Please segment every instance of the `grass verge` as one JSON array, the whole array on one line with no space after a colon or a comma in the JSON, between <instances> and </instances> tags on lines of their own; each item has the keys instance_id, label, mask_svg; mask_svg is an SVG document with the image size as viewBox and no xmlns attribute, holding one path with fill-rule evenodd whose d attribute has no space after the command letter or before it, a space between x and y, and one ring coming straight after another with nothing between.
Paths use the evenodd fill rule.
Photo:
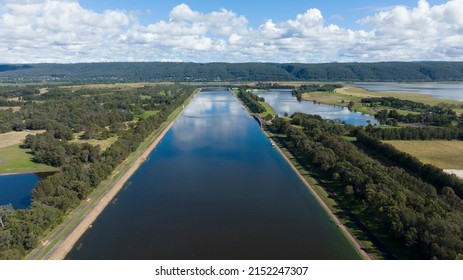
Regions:
<instances>
[{"instance_id":1,"label":"grass verge","mask_svg":"<svg viewBox=\"0 0 463 280\"><path fill-rule=\"evenodd\" d=\"M259 101L259 102L266 110L266 112L260 114L261 117L264 118L268 115L275 116L277 114L273 107L269 105L269 104L265 102Z\"/></svg>"},{"instance_id":2,"label":"grass verge","mask_svg":"<svg viewBox=\"0 0 463 280\"><path fill-rule=\"evenodd\" d=\"M372 259L385 259L383 252L377 248L377 247L365 231L358 226L358 221L352 220L352 215L340 202L333 193L329 191L325 186L328 185L333 184L333 182L320 179L317 173L317 171L307 165L302 158L301 158L290 152L290 145L292 145L285 140L287 136L283 135L275 134L268 129L265 130L269 136L280 148L283 153L291 162L295 166L297 170L312 187L314 190L328 207L333 214L338 218L341 223L345 225L350 234L355 238L362 248L368 255Z\"/></svg>"}]
</instances>

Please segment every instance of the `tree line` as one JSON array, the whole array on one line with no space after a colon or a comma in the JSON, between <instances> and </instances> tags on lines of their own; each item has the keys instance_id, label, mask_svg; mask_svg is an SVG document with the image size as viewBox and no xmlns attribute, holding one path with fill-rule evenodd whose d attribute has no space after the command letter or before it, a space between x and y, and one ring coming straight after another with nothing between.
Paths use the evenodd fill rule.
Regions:
<instances>
[{"instance_id":1,"label":"tree line","mask_svg":"<svg viewBox=\"0 0 463 280\"><path fill-rule=\"evenodd\" d=\"M385 123L390 119L406 123L419 123L430 124L440 126L449 126L455 123L462 124L462 118L457 115L452 109L442 105L432 106L419 102L417 102L390 97L373 97L371 98L363 98L360 102L371 107L375 107L382 106L396 108L391 110L385 109L379 111L375 116L383 125ZM417 114L409 113L405 115L399 113L396 109L417 112Z\"/></svg>"},{"instance_id":2,"label":"tree line","mask_svg":"<svg viewBox=\"0 0 463 280\"><path fill-rule=\"evenodd\" d=\"M387 166L366 154L349 141L342 138L351 128L327 120L323 120L318 116L297 113L292 115L290 120L282 118L274 119L272 129L277 133L286 135L283 139L289 150L303 160L305 164L315 168L321 177L334 183L325 186L352 211L361 222L375 234L390 236L395 246L411 253L411 258L426 259L454 259L463 257L463 202L449 185L439 189L400 167L394 166Z\"/></svg>"},{"instance_id":3,"label":"tree line","mask_svg":"<svg viewBox=\"0 0 463 280\"><path fill-rule=\"evenodd\" d=\"M441 169L431 164L424 164L415 157L407 153L400 151L390 144L384 143L362 131L356 132L357 142L363 150L375 156L380 159L386 160L391 165L399 166L408 172L436 187L436 189L440 194L443 189L447 187L452 189L457 196L462 199L463 197L463 181L454 175L446 173Z\"/></svg>"},{"instance_id":4,"label":"tree line","mask_svg":"<svg viewBox=\"0 0 463 280\"><path fill-rule=\"evenodd\" d=\"M418 127L413 127L409 126L393 128L386 128L371 126L365 127L365 131L373 137L380 140L463 140L463 128L459 127L438 127L434 126Z\"/></svg>"},{"instance_id":5,"label":"tree line","mask_svg":"<svg viewBox=\"0 0 463 280\"><path fill-rule=\"evenodd\" d=\"M292 95L296 96L298 101L302 101L302 95L303 93L314 92L333 92L335 89L344 87L341 85L343 84L304 84L292 90Z\"/></svg>"},{"instance_id":6,"label":"tree line","mask_svg":"<svg viewBox=\"0 0 463 280\"><path fill-rule=\"evenodd\" d=\"M0 82L76 82L80 83L117 82L164 81L185 82L206 82L213 81L217 82L276 81L313 81L320 82L341 81L350 82L363 81L406 82L457 81L463 80L463 62L388 62L366 63L328 63L314 64L292 63L193 63L171 62L119 62L117 63L93 63L59 64L2 65L0 65Z\"/></svg>"},{"instance_id":7,"label":"tree line","mask_svg":"<svg viewBox=\"0 0 463 280\"><path fill-rule=\"evenodd\" d=\"M240 89L237 95L246 105L252 112L260 114L261 113L266 112L266 111L265 107L261 104L260 105L259 101L265 102L264 98L260 97L245 90Z\"/></svg>"}]
</instances>

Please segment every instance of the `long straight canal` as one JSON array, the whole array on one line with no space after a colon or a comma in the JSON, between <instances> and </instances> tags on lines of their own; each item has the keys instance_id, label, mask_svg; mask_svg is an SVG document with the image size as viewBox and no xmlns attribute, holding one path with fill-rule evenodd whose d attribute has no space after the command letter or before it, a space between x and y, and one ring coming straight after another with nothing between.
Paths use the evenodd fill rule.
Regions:
<instances>
[{"instance_id":1,"label":"long straight canal","mask_svg":"<svg viewBox=\"0 0 463 280\"><path fill-rule=\"evenodd\" d=\"M359 259L357 253L316 201L279 153L275 150L260 129L256 121L252 119L233 95L226 91L205 91L196 96L150 156L111 203L82 237L68 255L67 259L323 259Z\"/></svg>"}]
</instances>

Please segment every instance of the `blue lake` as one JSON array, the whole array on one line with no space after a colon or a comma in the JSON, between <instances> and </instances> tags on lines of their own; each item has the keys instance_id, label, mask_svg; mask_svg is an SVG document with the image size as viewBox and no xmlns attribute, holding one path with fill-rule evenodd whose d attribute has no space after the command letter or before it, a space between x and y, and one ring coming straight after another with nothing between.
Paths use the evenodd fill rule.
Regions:
<instances>
[{"instance_id":1,"label":"blue lake","mask_svg":"<svg viewBox=\"0 0 463 280\"><path fill-rule=\"evenodd\" d=\"M436 98L463 101L463 83L396 83L364 82L359 82L350 85L352 86L364 88L368 90L374 91L385 92L408 92L425 94L430 95Z\"/></svg>"},{"instance_id":2,"label":"blue lake","mask_svg":"<svg viewBox=\"0 0 463 280\"><path fill-rule=\"evenodd\" d=\"M32 174L17 174L0 176L0 205L11 204L14 209L23 209L29 207L31 200L31 193L32 189L36 186L36 184L48 176L53 173L39 173L35 174L31 173Z\"/></svg>"},{"instance_id":3,"label":"blue lake","mask_svg":"<svg viewBox=\"0 0 463 280\"><path fill-rule=\"evenodd\" d=\"M228 91L206 91L197 95L157 147L110 204L81 238L66 258L71 259L293 259L359 259L358 255L352 246L313 197L290 167L265 136L254 119L250 117L235 97Z\"/></svg>"},{"instance_id":4,"label":"blue lake","mask_svg":"<svg viewBox=\"0 0 463 280\"><path fill-rule=\"evenodd\" d=\"M373 124L378 124L377 120L372 116L356 112L351 112L345 107L325 105L326 104L318 104L308 101L298 101L296 97L292 95L290 90L271 90L267 92L256 92L257 95L264 98L267 103L273 107L279 116L283 116L285 112L290 115L294 113L299 112L316 115L320 115L324 119L338 120L347 124L358 125L367 125L369 120Z\"/></svg>"}]
</instances>

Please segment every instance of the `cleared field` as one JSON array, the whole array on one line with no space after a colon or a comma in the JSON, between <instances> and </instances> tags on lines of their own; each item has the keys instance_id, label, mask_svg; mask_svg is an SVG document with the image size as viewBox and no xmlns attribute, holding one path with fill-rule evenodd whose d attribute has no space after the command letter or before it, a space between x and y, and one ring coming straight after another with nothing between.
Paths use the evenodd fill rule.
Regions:
<instances>
[{"instance_id":1,"label":"cleared field","mask_svg":"<svg viewBox=\"0 0 463 280\"><path fill-rule=\"evenodd\" d=\"M14 132L16 131L0 134L0 149L14 145L17 145L22 144L23 140L25 139L27 135L31 134L34 135L45 132L45 130L37 130L33 131L26 131Z\"/></svg>"},{"instance_id":2,"label":"cleared field","mask_svg":"<svg viewBox=\"0 0 463 280\"><path fill-rule=\"evenodd\" d=\"M84 133L80 133L75 135L76 139L68 142L73 143L88 143L95 146L98 145L100 145L102 151L106 150L109 146L113 144L117 139L117 137L111 137L104 140L98 140L94 139L88 140L82 140L78 137Z\"/></svg>"},{"instance_id":3,"label":"cleared field","mask_svg":"<svg viewBox=\"0 0 463 280\"><path fill-rule=\"evenodd\" d=\"M353 110L367 114L374 115L382 108L377 107L373 108L362 106L361 101L362 97L341 94L337 92L311 92L309 93L305 93L302 95L302 99L308 101L315 101L315 102L329 105L333 105L347 107L350 101L354 102Z\"/></svg>"},{"instance_id":4,"label":"cleared field","mask_svg":"<svg viewBox=\"0 0 463 280\"><path fill-rule=\"evenodd\" d=\"M379 92L369 91L365 89L354 87L344 87L336 90L336 94L337 93L350 96L350 95L362 98L371 97L393 97L401 99L405 99L430 105L437 105L442 103L459 105L463 105L463 102L454 100L443 99L435 98L430 95L417 93L403 92Z\"/></svg>"},{"instance_id":5,"label":"cleared field","mask_svg":"<svg viewBox=\"0 0 463 280\"><path fill-rule=\"evenodd\" d=\"M29 150L25 149L21 149L19 146L23 141L27 135L32 134L34 135L45 132L45 130L40 130L36 131L31 131L11 132L0 134L0 174L15 173L22 173L46 171L52 171L57 169L50 166L43 164L34 163L32 160L33 156L29 154Z\"/></svg>"},{"instance_id":6,"label":"cleared field","mask_svg":"<svg viewBox=\"0 0 463 280\"><path fill-rule=\"evenodd\" d=\"M32 160L33 156L27 152L30 150L22 149L17 145L12 145L5 148L0 148L0 174L15 173L27 173L31 172L52 171L57 169L44 164L34 163Z\"/></svg>"},{"instance_id":7,"label":"cleared field","mask_svg":"<svg viewBox=\"0 0 463 280\"><path fill-rule=\"evenodd\" d=\"M424 163L429 163L443 169L463 169L463 141L384 141L384 142L392 145L402 151L410 154L416 157Z\"/></svg>"},{"instance_id":8,"label":"cleared field","mask_svg":"<svg viewBox=\"0 0 463 280\"><path fill-rule=\"evenodd\" d=\"M140 117L143 119L145 119L149 117L158 113L160 111L145 111Z\"/></svg>"},{"instance_id":9,"label":"cleared field","mask_svg":"<svg viewBox=\"0 0 463 280\"><path fill-rule=\"evenodd\" d=\"M15 112L16 112L20 110L22 108L19 106L14 106L12 107L0 107L0 110L5 110L12 109L14 113Z\"/></svg>"},{"instance_id":10,"label":"cleared field","mask_svg":"<svg viewBox=\"0 0 463 280\"><path fill-rule=\"evenodd\" d=\"M40 88L39 91L39 95L41 95L47 93L49 90L49 88Z\"/></svg>"}]
</instances>

